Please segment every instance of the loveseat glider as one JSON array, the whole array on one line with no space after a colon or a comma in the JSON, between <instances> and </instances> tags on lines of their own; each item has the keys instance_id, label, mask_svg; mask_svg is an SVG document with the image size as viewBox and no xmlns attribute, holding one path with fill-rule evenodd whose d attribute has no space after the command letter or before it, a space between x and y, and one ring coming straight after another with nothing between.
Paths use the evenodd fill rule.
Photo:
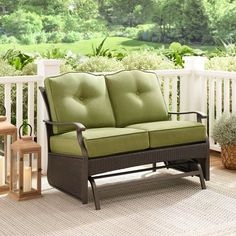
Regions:
<instances>
[{"instance_id":1,"label":"loveseat glider","mask_svg":"<svg viewBox=\"0 0 236 236\"><path fill-rule=\"evenodd\" d=\"M68 73L46 79L44 88L40 87L48 112L49 120L45 121L48 141L48 170L47 175L49 184L56 188L79 198L83 204L88 203L88 180L91 184L96 209L100 209L100 203L98 191L95 183L96 179L122 174L126 174L149 170L154 171L161 168L173 168L182 172L176 177L199 176L202 189L206 188L204 180L209 180L209 145L205 127L202 123L202 119L208 119L206 115L198 112L188 112L172 113L168 111L162 95L160 85L157 77L154 73L136 70L122 71L116 73L104 75L96 75L88 73ZM175 121L170 119L171 115L192 114L196 114L196 121ZM151 163L150 167L129 171L122 170L130 167L146 165ZM113 173L105 173L115 170L122 171ZM162 167L155 164L163 161Z\"/></svg>"}]
</instances>

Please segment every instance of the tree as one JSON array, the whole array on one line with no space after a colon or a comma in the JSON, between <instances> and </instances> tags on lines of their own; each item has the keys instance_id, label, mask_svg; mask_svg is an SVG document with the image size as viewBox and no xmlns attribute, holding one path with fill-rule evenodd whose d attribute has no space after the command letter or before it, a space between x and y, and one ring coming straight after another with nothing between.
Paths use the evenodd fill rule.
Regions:
<instances>
[{"instance_id":1,"label":"tree","mask_svg":"<svg viewBox=\"0 0 236 236\"><path fill-rule=\"evenodd\" d=\"M9 13L11 13L18 9L18 8L20 4L20 0L0 0L0 6L2 10L3 15L4 14Z\"/></svg>"},{"instance_id":2,"label":"tree","mask_svg":"<svg viewBox=\"0 0 236 236\"><path fill-rule=\"evenodd\" d=\"M64 14L68 12L71 1L69 0L39 0L19 0L20 2L20 7L27 11L34 12L35 12L40 15L51 15Z\"/></svg>"},{"instance_id":3,"label":"tree","mask_svg":"<svg viewBox=\"0 0 236 236\"><path fill-rule=\"evenodd\" d=\"M203 1L201 0L185 0L184 8L183 12L182 25L182 30L183 37L189 41L189 42L198 43L203 42L210 39L209 24L208 25L209 20L205 10L204 8Z\"/></svg>"},{"instance_id":4,"label":"tree","mask_svg":"<svg viewBox=\"0 0 236 236\"><path fill-rule=\"evenodd\" d=\"M14 36L19 38L20 35L32 34L37 32L41 32L42 28L43 28L41 19L37 14L33 13L27 13L22 10L19 10L9 15L4 16L2 19L2 27L6 33L7 35Z\"/></svg>"},{"instance_id":5,"label":"tree","mask_svg":"<svg viewBox=\"0 0 236 236\"><path fill-rule=\"evenodd\" d=\"M182 23L183 13L184 1L182 0L157 0L154 5L155 13L153 19L157 24L157 30L160 34L160 41L163 42L170 42L174 40L181 39L182 39L182 30L183 26Z\"/></svg>"},{"instance_id":6,"label":"tree","mask_svg":"<svg viewBox=\"0 0 236 236\"><path fill-rule=\"evenodd\" d=\"M99 0L99 11L103 16L104 14L105 19L112 24L118 24L131 27L135 26L138 24L143 23L149 19L151 19L152 11L153 0Z\"/></svg>"}]
</instances>

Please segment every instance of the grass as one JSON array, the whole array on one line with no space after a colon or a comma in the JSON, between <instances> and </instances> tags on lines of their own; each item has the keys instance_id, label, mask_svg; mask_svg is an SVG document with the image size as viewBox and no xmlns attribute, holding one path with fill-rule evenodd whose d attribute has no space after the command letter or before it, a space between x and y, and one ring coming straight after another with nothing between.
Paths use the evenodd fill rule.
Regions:
<instances>
[{"instance_id":1,"label":"grass","mask_svg":"<svg viewBox=\"0 0 236 236\"><path fill-rule=\"evenodd\" d=\"M11 48L19 49L20 50L24 52L32 53L36 53L37 52L41 54L49 49L56 48L54 47L59 48L62 50L66 50L66 51L70 50L75 53L78 53L83 55L87 55L92 53L92 44L97 45L104 39L102 38L95 38L97 39L82 40L78 42L72 43L45 44L22 45L20 44L0 44L0 53L2 53L6 51ZM140 48L151 47L155 48L156 49L161 47L164 46L168 47L168 45L157 43L141 41L129 38L121 37L111 37L106 39L106 41L104 45L104 48L108 48L112 50L122 49L122 48L127 50L130 51L139 50ZM189 45L192 47L196 47L200 49L205 50L212 51L214 48L211 46Z\"/></svg>"}]
</instances>

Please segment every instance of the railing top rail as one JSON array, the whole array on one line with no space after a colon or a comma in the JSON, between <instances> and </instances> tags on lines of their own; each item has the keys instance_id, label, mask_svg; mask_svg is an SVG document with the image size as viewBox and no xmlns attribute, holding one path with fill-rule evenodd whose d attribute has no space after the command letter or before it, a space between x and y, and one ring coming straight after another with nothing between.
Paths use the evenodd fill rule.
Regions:
<instances>
[{"instance_id":1,"label":"railing top rail","mask_svg":"<svg viewBox=\"0 0 236 236\"><path fill-rule=\"evenodd\" d=\"M159 76L171 76L169 77L178 76L182 76L189 75L191 74L191 70L185 69L168 69L164 70L141 70L143 71L152 72L158 75ZM120 71L114 71L112 72L90 72L93 74L102 75L106 75L116 73Z\"/></svg>"},{"instance_id":2,"label":"railing top rail","mask_svg":"<svg viewBox=\"0 0 236 236\"><path fill-rule=\"evenodd\" d=\"M167 70L148 70L149 72L153 72L157 74L159 76L184 76L189 75L191 74L191 70L183 69L169 69Z\"/></svg>"},{"instance_id":3,"label":"railing top rail","mask_svg":"<svg viewBox=\"0 0 236 236\"><path fill-rule=\"evenodd\" d=\"M33 75L29 76L8 76L0 77L0 84L18 83L23 83L34 82L38 82L43 81L44 77L42 76L36 75Z\"/></svg>"},{"instance_id":4,"label":"railing top rail","mask_svg":"<svg viewBox=\"0 0 236 236\"><path fill-rule=\"evenodd\" d=\"M196 70L194 71L197 76L209 77L213 77L215 79L224 79L222 78L234 79L235 81L236 77L236 72L221 71L213 70Z\"/></svg>"}]
</instances>

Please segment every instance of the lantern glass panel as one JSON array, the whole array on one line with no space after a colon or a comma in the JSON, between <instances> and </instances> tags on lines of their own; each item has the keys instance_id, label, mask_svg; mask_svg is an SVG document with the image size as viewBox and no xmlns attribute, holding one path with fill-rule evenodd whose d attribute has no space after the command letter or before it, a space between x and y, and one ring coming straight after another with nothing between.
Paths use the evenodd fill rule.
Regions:
<instances>
[{"instance_id":1,"label":"lantern glass panel","mask_svg":"<svg viewBox=\"0 0 236 236\"><path fill-rule=\"evenodd\" d=\"M11 159L11 177L12 181L11 184L11 188L13 192L19 192L19 175L20 171L19 166L20 160L19 162L20 157L19 159L19 153L16 153L12 152Z\"/></svg>"},{"instance_id":2,"label":"lantern glass panel","mask_svg":"<svg viewBox=\"0 0 236 236\"><path fill-rule=\"evenodd\" d=\"M24 157L23 177L23 192L35 191L37 190L38 182L38 167L37 163L38 159L37 153L32 153L28 154L25 154Z\"/></svg>"}]
</instances>

